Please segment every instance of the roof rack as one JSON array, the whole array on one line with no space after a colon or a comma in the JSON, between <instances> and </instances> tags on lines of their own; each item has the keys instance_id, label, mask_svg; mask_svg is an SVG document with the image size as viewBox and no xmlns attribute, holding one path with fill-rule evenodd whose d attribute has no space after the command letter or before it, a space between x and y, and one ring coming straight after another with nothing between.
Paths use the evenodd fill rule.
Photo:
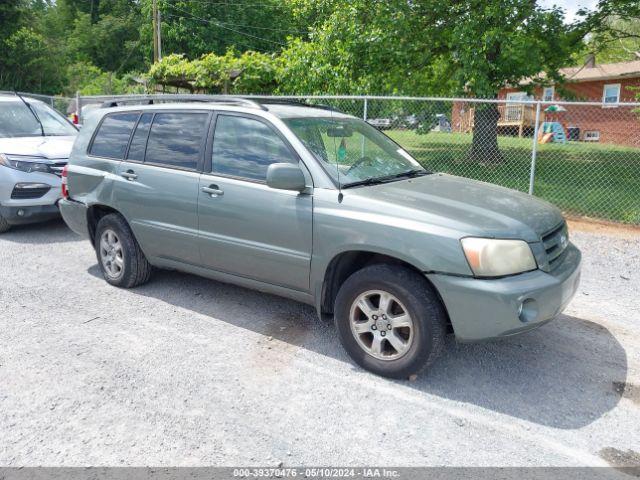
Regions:
<instances>
[{"instance_id":1,"label":"roof rack","mask_svg":"<svg viewBox=\"0 0 640 480\"><path fill-rule=\"evenodd\" d=\"M323 104L311 104L302 100L297 99L277 98L268 98L253 98L258 103L264 108L268 110L263 104L290 105L302 106L307 107L333 111L342 112L341 110L335 107L329 105Z\"/></svg>"},{"instance_id":2,"label":"roof rack","mask_svg":"<svg viewBox=\"0 0 640 480\"><path fill-rule=\"evenodd\" d=\"M192 102L215 103L230 105L245 106L264 110L268 110L262 105L255 101L240 97L213 95L197 95L159 94L153 95L133 95L118 97L105 101L101 104L101 108L109 108L127 104L147 104L151 105L156 103L171 102Z\"/></svg>"}]
</instances>

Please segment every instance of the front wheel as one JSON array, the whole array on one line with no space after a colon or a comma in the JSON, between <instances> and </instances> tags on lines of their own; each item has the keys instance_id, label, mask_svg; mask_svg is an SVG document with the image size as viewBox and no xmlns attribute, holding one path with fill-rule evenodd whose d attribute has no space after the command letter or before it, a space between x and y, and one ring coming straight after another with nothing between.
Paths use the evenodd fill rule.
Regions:
<instances>
[{"instance_id":1,"label":"front wheel","mask_svg":"<svg viewBox=\"0 0 640 480\"><path fill-rule=\"evenodd\" d=\"M405 379L420 372L431 364L442 350L446 329L446 313L436 293L428 282L418 273L398 265L379 264L363 268L349 277L341 287L335 302L335 322L341 342L347 352L356 363L367 370L386 377Z\"/></svg>"}]
</instances>

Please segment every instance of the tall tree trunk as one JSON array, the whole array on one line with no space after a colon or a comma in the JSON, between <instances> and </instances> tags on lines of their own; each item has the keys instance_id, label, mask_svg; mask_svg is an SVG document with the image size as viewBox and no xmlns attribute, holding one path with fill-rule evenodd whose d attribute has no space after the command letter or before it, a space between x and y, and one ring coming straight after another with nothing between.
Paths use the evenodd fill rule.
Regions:
<instances>
[{"instance_id":1,"label":"tall tree trunk","mask_svg":"<svg viewBox=\"0 0 640 480\"><path fill-rule=\"evenodd\" d=\"M500 116L497 105L494 102L489 104L480 104L475 108L472 144L469 154L469 159L481 163L501 163L504 159L498 147L498 129L497 124Z\"/></svg>"}]
</instances>

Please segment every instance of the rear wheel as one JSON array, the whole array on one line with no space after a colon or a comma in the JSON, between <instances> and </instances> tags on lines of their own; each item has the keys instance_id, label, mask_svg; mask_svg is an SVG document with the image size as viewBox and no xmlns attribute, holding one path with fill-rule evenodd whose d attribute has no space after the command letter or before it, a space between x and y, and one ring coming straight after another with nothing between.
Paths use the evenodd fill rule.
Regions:
<instances>
[{"instance_id":1,"label":"rear wheel","mask_svg":"<svg viewBox=\"0 0 640 480\"><path fill-rule=\"evenodd\" d=\"M100 268L106 281L112 285L124 288L132 288L147 282L151 275L151 265L149 264L126 221L119 214L110 214L101 218L97 225L94 244Z\"/></svg>"},{"instance_id":2,"label":"rear wheel","mask_svg":"<svg viewBox=\"0 0 640 480\"><path fill-rule=\"evenodd\" d=\"M5 218L0 215L0 233L3 233L7 231L11 228L11 226L7 221Z\"/></svg>"},{"instance_id":3,"label":"rear wheel","mask_svg":"<svg viewBox=\"0 0 640 480\"><path fill-rule=\"evenodd\" d=\"M381 264L366 267L350 276L341 287L335 302L335 321L340 339L345 349L357 364L374 373L391 378L407 378L418 373L433 362L443 347L446 325L446 313L436 293L431 286L420 274L402 266Z\"/></svg>"}]
</instances>

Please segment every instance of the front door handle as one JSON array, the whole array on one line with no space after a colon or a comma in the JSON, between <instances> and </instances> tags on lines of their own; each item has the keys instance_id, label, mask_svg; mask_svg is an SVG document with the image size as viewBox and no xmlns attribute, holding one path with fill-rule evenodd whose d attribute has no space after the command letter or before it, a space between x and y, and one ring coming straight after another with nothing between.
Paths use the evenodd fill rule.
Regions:
<instances>
[{"instance_id":1,"label":"front door handle","mask_svg":"<svg viewBox=\"0 0 640 480\"><path fill-rule=\"evenodd\" d=\"M133 170L129 170L120 174L123 178L124 178L130 181L137 179L138 177Z\"/></svg>"},{"instance_id":2,"label":"front door handle","mask_svg":"<svg viewBox=\"0 0 640 480\"><path fill-rule=\"evenodd\" d=\"M222 196L224 195L224 191L220 189L217 185L211 185L207 187L202 187L202 191L208 194L213 198L217 197Z\"/></svg>"}]
</instances>

